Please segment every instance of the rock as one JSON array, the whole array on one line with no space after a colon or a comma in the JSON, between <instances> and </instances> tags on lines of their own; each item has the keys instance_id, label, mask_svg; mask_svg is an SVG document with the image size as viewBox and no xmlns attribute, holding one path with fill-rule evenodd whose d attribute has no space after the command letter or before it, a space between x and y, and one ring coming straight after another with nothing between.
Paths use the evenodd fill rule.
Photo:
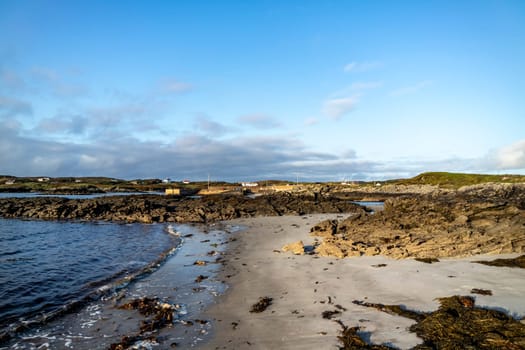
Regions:
<instances>
[{"instance_id":1,"label":"rock","mask_svg":"<svg viewBox=\"0 0 525 350\"><path fill-rule=\"evenodd\" d=\"M362 211L361 207L346 200L319 195L313 196L283 193L260 196L255 198L249 198L237 195L211 195L196 199L151 195L114 196L86 199L71 199L52 197L14 198L0 198L0 216L6 218L29 218L49 220L101 220L105 221L149 223L156 222L197 222L204 223L244 217L286 215L301 215L313 213L349 213Z\"/></svg>"},{"instance_id":2,"label":"rock","mask_svg":"<svg viewBox=\"0 0 525 350\"><path fill-rule=\"evenodd\" d=\"M295 255L304 255L305 251L304 250L304 245L302 240L296 242L288 244L282 247L282 251L285 252L290 252Z\"/></svg>"},{"instance_id":3,"label":"rock","mask_svg":"<svg viewBox=\"0 0 525 350\"><path fill-rule=\"evenodd\" d=\"M313 227L310 229L311 235L322 237L332 237L337 231L337 227L338 223L337 220L326 220L317 224Z\"/></svg>"},{"instance_id":4,"label":"rock","mask_svg":"<svg viewBox=\"0 0 525 350\"><path fill-rule=\"evenodd\" d=\"M325 256L325 257L329 256L339 258L344 258L345 256L344 252L335 244L330 242L325 241L315 248L315 252L320 256Z\"/></svg>"},{"instance_id":5,"label":"rock","mask_svg":"<svg viewBox=\"0 0 525 350\"><path fill-rule=\"evenodd\" d=\"M331 255L339 258L343 256L374 255L380 254L396 258L418 257L423 258L434 258L480 254L525 253L525 206L522 199L525 198L525 186L516 184L497 186L492 185L471 187L455 192L433 193L427 196L407 196L388 199L384 205L384 209L374 214L366 213L357 214L340 221L324 221L314 226L310 234L321 236L324 240L316 250L322 255Z\"/></svg>"}]
</instances>

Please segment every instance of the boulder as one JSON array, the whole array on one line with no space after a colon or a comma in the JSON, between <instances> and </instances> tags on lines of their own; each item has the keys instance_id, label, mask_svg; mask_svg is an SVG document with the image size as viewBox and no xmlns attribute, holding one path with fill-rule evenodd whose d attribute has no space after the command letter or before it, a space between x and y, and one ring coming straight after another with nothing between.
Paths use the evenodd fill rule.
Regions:
<instances>
[{"instance_id":1,"label":"boulder","mask_svg":"<svg viewBox=\"0 0 525 350\"><path fill-rule=\"evenodd\" d=\"M304 250L304 245L302 240L296 242L288 244L282 247L282 251L285 252L290 252L295 255L304 255L305 251Z\"/></svg>"}]
</instances>

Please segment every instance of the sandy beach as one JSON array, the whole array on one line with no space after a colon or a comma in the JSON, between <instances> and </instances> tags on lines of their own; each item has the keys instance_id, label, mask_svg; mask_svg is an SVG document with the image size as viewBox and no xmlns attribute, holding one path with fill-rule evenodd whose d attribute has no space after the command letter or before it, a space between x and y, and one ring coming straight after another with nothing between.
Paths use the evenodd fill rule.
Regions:
<instances>
[{"instance_id":1,"label":"sandy beach","mask_svg":"<svg viewBox=\"0 0 525 350\"><path fill-rule=\"evenodd\" d=\"M416 321L355 304L355 300L367 302L400 305L415 311L435 311L439 305L437 298L459 295L474 297L477 306L503 311L520 320L525 314L525 269L485 266L471 261L515 257L520 254L492 255L481 255L465 258L445 258L436 263L429 264L410 259L396 260L380 256L339 259L309 255L296 255L280 250L285 244L302 240L306 246L314 242L315 237L310 236L310 227L323 220L344 218L339 214L316 214L303 216L266 217L228 221L233 225L244 225L246 230L231 234L236 239L229 247L224 257L225 264L218 277L229 285L225 294L218 298L208 311L206 317L213 322L211 341L201 344L201 349L336 349L341 345L337 337L341 332L342 326L333 320L339 320L348 327L360 326L360 336L367 342L408 349L423 341L407 329ZM262 313L251 313L250 309L261 297L272 297L272 304ZM490 290L492 295L472 294L473 289ZM331 319L323 318L324 311L338 311Z\"/></svg>"}]
</instances>

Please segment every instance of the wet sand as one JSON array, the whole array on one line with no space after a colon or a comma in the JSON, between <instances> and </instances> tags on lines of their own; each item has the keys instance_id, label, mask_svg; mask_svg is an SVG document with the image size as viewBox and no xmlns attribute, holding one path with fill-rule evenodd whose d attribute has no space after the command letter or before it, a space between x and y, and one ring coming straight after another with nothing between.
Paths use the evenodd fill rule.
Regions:
<instances>
[{"instance_id":1,"label":"wet sand","mask_svg":"<svg viewBox=\"0 0 525 350\"><path fill-rule=\"evenodd\" d=\"M437 298L455 295L472 295L476 300L476 305L502 310L519 319L525 315L525 269L494 267L471 263L472 261L514 257L519 254L513 254L441 259L438 263L428 264L410 259L396 260L380 256L341 259L284 253L280 249L286 244L300 240L307 246L316 239L309 235L310 228L322 220L340 218L341 215L317 214L305 216L268 217L232 220L229 224L246 226L246 230L231 235L238 239L230 245L224 257L226 263L218 276L230 286L225 294L219 297L203 317L212 321L212 339L199 347L203 349L337 349L341 326L333 320L338 319L348 327L359 326L364 339L375 344L384 344L408 350L422 341L407 330L415 321L351 303L355 300L377 303L403 305L412 310L433 311L438 307ZM250 313L251 306L264 296L272 298L272 304L262 313ZM471 294L474 288L490 290L492 295ZM324 311L340 311L331 320L322 317Z\"/></svg>"}]
</instances>

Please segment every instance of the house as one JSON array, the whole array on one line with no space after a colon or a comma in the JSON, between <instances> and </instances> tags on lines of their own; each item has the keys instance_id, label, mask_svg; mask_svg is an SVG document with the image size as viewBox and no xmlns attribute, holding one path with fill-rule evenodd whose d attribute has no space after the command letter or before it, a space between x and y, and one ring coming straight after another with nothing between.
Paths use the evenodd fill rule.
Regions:
<instances>
[{"instance_id":1,"label":"house","mask_svg":"<svg viewBox=\"0 0 525 350\"><path fill-rule=\"evenodd\" d=\"M162 183L166 184L171 183L171 179L170 178L166 178L162 180Z\"/></svg>"},{"instance_id":2,"label":"house","mask_svg":"<svg viewBox=\"0 0 525 350\"><path fill-rule=\"evenodd\" d=\"M38 178L37 181L40 182L47 182L51 179L48 177L40 177L42 178Z\"/></svg>"},{"instance_id":3,"label":"house","mask_svg":"<svg viewBox=\"0 0 525 350\"><path fill-rule=\"evenodd\" d=\"M242 182L242 187L255 187L259 186L258 183L248 182Z\"/></svg>"}]
</instances>

